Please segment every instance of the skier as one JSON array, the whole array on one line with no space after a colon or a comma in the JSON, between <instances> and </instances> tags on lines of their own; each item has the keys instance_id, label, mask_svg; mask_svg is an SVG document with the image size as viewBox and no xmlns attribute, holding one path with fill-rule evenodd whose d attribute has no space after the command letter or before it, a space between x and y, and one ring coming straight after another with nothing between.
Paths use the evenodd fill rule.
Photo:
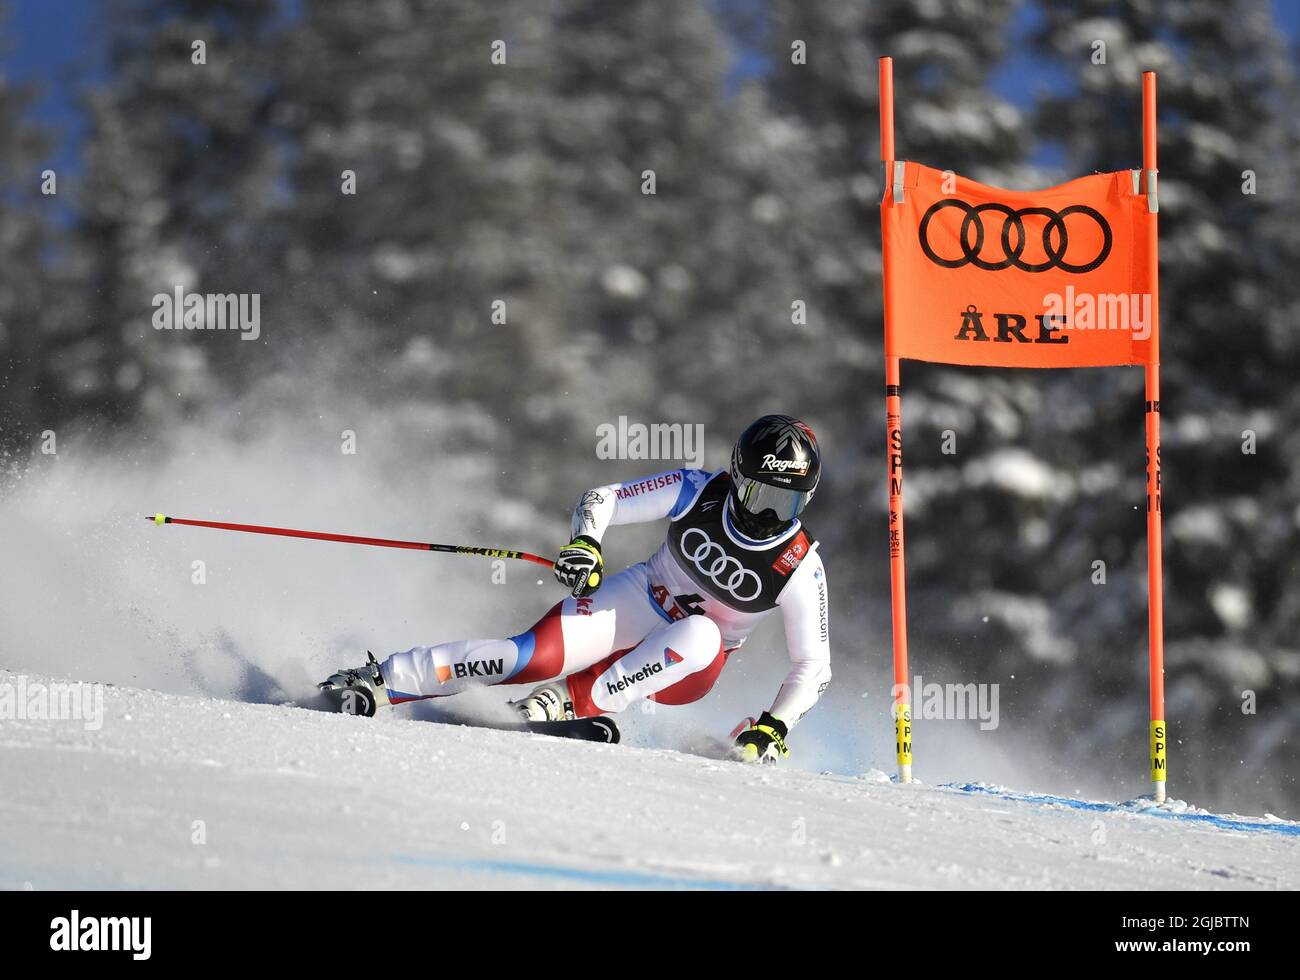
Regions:
<instances>
[{"instance_id":1,"label":"skier","mask_svg":"<svg viewBox=\"0 0 1300 980\"><path fill-rule=\"evenodd\" d=\"M789 416L767 415L750 424L735 444L729 470L677 469L634 481L595 488L583 494L572 516L572 540L559 553L553 573L572 593L525 632L506 639L462 640L415 648L332 675L320 689L351 695L364 714L373 714L375 706L456 694L475 684L543 683L514 705L526 721L553 721L618 712L647 697L661 704L686 704L702 698L713 686L728 659L764 617L781 607L791 668L769 709L736 736L735 755L743 760L770 762L787 755L786 736L824 691L830 680L827 585L816 542L798 518L817 488L821 453L810 427ZM670 519L666 542L649 558L605 579L601 541L608 526L665 519Z\"/></svg>"}]
</instances>

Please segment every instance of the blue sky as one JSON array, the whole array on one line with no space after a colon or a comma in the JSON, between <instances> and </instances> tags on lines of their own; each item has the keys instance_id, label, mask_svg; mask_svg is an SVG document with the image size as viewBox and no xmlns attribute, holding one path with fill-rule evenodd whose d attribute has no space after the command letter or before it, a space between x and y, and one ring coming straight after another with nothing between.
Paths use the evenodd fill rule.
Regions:
<instances>
[{"instance_id":1,"label":"blue sky","mask_svg":"<svg viewBox=\"0 0 1300 980\"><path fill-rule=\"evenodd\" d=\"M53 163L57 171L76 170L78 166L78 145L85 126L76 104L76 91L103 74L104 46L101 32L97 31L101 14L102 0L8 0L9 16L4 30L5 48L0 51L0 66L8 80L37 83L42 91L32 114L42 122L57 127L59 142Z\"/></svg>"},{"instance_id":2,"label":"blue sky","mask_svg":"<svg viewBox=\"0 0 1300 980\"><path fill-rule=\"evenodd\" d=\"M75 171L79 168L78 147L86 126L77 105L77 92L104 75L105 50L103 0L8 0L9 18L4 33L7 43L0 53L0 68L9 79L38 83L42 93L32 112L35 118L56 128L59 141L52 163L60 171ZM1026 104L1036 86L1054 81L1042 62L1028 56L1011 56L993 79L993 88L1008 101ZM1294 44L1300 43L1300 0L1272 0L1278 24ZM1032 27L1032 7L1027 5L1013 23L1013 31L1020 35ZM741 66L741 71L754 70L758 63L751 61Z\"/></svg>"}]
</instances>

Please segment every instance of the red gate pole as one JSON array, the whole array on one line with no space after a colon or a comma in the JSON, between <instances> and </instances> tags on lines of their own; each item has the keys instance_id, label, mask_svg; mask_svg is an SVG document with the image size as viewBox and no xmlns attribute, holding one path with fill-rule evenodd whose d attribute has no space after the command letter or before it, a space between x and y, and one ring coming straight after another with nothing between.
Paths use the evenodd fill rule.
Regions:
<instances>
[{"instance_id":1,"label":"red gate pole","mask_svg":"<svg viewBox=\"0 0 1300 980\"><path fill-rule=\"evenodd\" d=\"M1167 757L1167 728L1165 718L1163 646L1163 605L1160 428L1158 245L1157 218L1157 171L1156 74L1149 71L1143 73L1143 185L1146 189L1150 219L1148 223L1148 279L1151 291L1151 347L1145 370L1145 424L1147 463L1147 545L1148 579L1150 741L1152 795L1157 803L1166 799Z\"/></svg>"},{"instance_id":2,"label":"red gate pole","mask_svg":"<svg viewBox=\"0 0 1300 980\"><path fill-rule=\"evenodd\" d=\"M887 449L889 492L889 535L894 677L894 713L897 763L900 783L909 783L912 778L912 720L908 663L903 526L901 400L899 358L894 354L891 315L896 300L889 276L888 233L885 208L898 204L892 188L895 178L892 58L884 57L879 60L879 110L883 190L882 201L882 260L884 264L884 350L886 370Z\"/></svg>"}]
</instances>

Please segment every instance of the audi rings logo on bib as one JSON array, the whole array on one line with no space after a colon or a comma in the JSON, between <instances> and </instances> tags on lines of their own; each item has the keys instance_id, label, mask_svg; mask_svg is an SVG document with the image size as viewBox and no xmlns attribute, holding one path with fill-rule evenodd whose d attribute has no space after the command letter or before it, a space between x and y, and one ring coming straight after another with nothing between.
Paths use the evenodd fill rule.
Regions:
<instances>
[{"instance_id":1,"label":"audi rings logo on bib","mask_svg":"<svg viewBox=\"0 0 1300 980\"><path fill-rule=\"evenodd\" d=\"M762 591L762 583L757 573L744 567L738 559L727 554L724 548L712 539L701 528L691 527L683 533L680 540L680 547L683 557L693 565L699 573L741 603L756 600Z\"/></svg>"},{"instance_id":2,"label":"audi rings logo on bib","mask_svg":"<svg viewBox=\"0 0 1300 980\"><path fill-rule=\"evenodd\" d=\"M922 251L931 262L944 268L955 269L969 264L986 271L999 271L1010 268L1036 273L1057 269L1068 273L1083 274L1099 268L1110 254L1114 242L1111 227L1102 214L1092 207L1078 203L1057 211L1044 207L1013 208L994 202L973 205L952 197L935 202L927 209L919 223L918 236ZM931 240L931 224L936 215L948 208L958 209L963 215L957 241L961 254L942 255ZM1093 241L1072 248L1067 219L1083 224L1101 235L1100 242ZM1026 218L1043 219L1040 234L1032 237L1026 227ZM988 241L1000 242L1000 254L997 247L986 249ZM1041 239L1041 245L1035 240L1031 246L1031 237Z\"/></svg>"}]
</instances>

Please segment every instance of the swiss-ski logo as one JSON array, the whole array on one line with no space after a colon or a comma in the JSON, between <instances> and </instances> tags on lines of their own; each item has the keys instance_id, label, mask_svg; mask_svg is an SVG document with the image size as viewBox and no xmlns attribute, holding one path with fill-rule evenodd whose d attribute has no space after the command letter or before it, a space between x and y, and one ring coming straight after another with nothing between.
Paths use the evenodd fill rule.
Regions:
<instances>
[{"instance_id":1,"label":"swiss-ski logo","mask_svg":"<svg viewBox=\"0 0 1300 980\"><path fill-rule=\"evenodd\" d=\"M809 544L806 533L801 530L791 543L784 549L771 567L779 574L787 576L796 569L808 552Z\"/></svg>"}]
</instances>

